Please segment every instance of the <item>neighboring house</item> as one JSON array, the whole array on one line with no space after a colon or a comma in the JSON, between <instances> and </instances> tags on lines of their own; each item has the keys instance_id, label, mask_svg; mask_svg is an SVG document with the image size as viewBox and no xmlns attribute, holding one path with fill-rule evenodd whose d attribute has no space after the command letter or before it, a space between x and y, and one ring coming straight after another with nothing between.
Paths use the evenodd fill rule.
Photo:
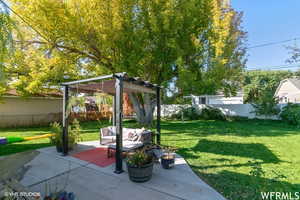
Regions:
<instances>
[{"instance_id":1,"label":"neighboring house","mask_svg":"<svg viewBox=\"0 0 300 200\"><path fill-rule=\"evenodd\" d=\"M290 78L282 80L279 85L274 95L276 97L278 97L279 101L279 103L290 103L288 102L295 103L300 103L300 78L298 77L292 77L294 78Z\"/></svg>"},{"instance_id":2,"label":"neighboring house","mask_svg":"<svg viewBox=\"0 0 300 200\"><path fill-rule=\"evenodd\" d=\"M63 104L62 95L56 92L40 94L34 96L28 97L22 97L14 90L10 90L0 98L0 127L11 127L24 126L41 125L45 125L55 121L60 121L62 117L62 110Z\"/></svg>"},{"instance_id":3,"label":"neighboring house","mask_svg":"<svg viewBox=\"0 0 300 200\"><path fill-rule=\"evenodd\" d=\"M218 105L227 104L243 104L243 92L239 91L236 96L227 97L222 93L221 92L215 95L209 95L193 96L195 95L188 96L192 98L192 103L193 105L198 104L205 104L209 105L220 104Z\"/></svg>"}]
</instances>

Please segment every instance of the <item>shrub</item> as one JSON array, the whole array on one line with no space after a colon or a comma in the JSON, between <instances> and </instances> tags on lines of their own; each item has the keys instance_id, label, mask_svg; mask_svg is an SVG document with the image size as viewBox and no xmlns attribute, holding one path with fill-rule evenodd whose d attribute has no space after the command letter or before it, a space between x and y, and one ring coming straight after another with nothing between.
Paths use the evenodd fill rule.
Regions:
<instances>
[{"instance_id":1,"label":"shrub","mask_svg":"<svg viewBox=\"0 0 300 200\"><path fill-rule=\"evenodd\" d=\"M82 139L80 135L81 131L81 128L78 120L76 119L75 118L68 128L68 144L70 149L72 149L74 145L81 141L82 141ZM62 147L63 144L62 139L63 135L63 131L61 126L59 123L55 122L51 124L51 131L54 135L50 137L50 140L52 144Z\"/></svg>"},{"instance_id":2,"label":"shrub","mask_svg":"<svg viewBox=\"0 0 300 200\"><path fill-rule=\"evenodd\" d=\"M81 132L82 131L81 128L79 121L76 119L74 119L71 125L71 128L69 130L69 141L70 139L72 144L76 144L81 141L82 141Z\"/></svg>"},{"instance_id":3,"label":"shrub","mask_svg":"<svg viewBox=\"0 0 300 200\"><path fill-rule=\"evenodd\" d=\"M51 143L58 146L62 146L62 138L63 132L60 124L56 122L55 122L50 125L51 127L51 131L54 135L50 137L50 139Z\"/></svg>"},{"instance_id":4,"label":"shrub","mask_svg":"<svg viewBox=\"0 0 300 200\"><path fill-rule=\"evenodd\" d=\"M283 108L281 113L280 116L282 120L290 124L299 126L300 124L300 105L296 104L289 103L288 105Z\"/></svg>"},{"instance_id":5,"label":"shrub","mask_svg":"<svg viewBox=\"0 0 300 200\"><path fill-rule=\"evenodd\" d=\"M209 120L226 120L226 118L225 116L220 109L211 107L209 106L206 107L201 110L201 113L197 111L197 109L196 108L191 106L192 107L183 108L177 113L172 115L171 118L172 119L182 120L183 117L183 120L196 120L200 119Z\"/></svg>"},{"instance_id":6,"label":"shrub","mask_svg":"<svg viewBox=\"0 0 300 200\"><path fill-rule=\"evenodd\" d=\"M274 94L269 91L267 92L266 92L255 102L252 105L255 109L254 113L257 115L270 116L279 114L280 110L278 106L278 102L279 102L278 98L273 96Z\"/></svg>"},{"instance_id":7,"label":"shrub","mask_svg":"<svg viewBox=\"0 0 300 200\"><path fill-rule=\"evenodd\" d=\"M150 155L146 153L144 152L146 151L141 150L139 151L137 151L132 154L128 156L127 163L132 166L139 167L141 167L152 162L153 161L153 157Z\"/></svg>"},{"instance_id":8,"label":"shrub","mask_svg":"<svg viewBox=\"0 0 300 200\"><path fill-rule=\"evenodd\" d=\"M183 120L195 120L200 119L200 115L196 109L197 108L191 107L186 107L188 108L183 108L177 113L172 115L171 118L171 119L175 119L180 120L183 118Z\"/></svg>"},{"instance_id":9,"label":"shrub","mask_svg":"<svg viewBox=\"0 0 300 200\"><path fill-rule=\"evenodd\" d=\"M208 120L226 120L226 117L225 116L220 109L211 107L209 106L206 107L202 109L200 117L203 119Z\"/></svg>"}]
</instances>

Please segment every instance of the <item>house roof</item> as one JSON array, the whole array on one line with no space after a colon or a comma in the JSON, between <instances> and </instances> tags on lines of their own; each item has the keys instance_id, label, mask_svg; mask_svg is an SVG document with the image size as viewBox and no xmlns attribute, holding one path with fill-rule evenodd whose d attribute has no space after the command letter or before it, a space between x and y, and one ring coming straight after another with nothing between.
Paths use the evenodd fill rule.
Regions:
<instances>
[{"instance_id":1,"label":"house roof","mask_svg":"<svg viewBox=\"0 0 300 200\"><path fill-rule=\"evenodd\" d=\"M278 96L277 95L283 83L287 82L288 81L294 85L299 91L300 89L300 77L295 77L291 78L285 79L281 81L280 82L280 83L275 92L274 96Z\"/></svg>"},{"instance_id":2,"label":"house roof","mask_svg":"<svg viewBox=\"0 0 300 200\"><path fill-rule=\"evenodd\" d=\"M294 78L289 78L288 80L296 87L300 90L300 78L296 77Z\"/></svg>"},{"instance_id":3,"label":"house roof","mask_svg":"<svg viewBox=\"0 0 300 200\"><path fill-rule=\"evenodd\" d=\"M49 98L62 98L62 93L60 91L55 90L51 91L42 93L37 93L30 96L30 97L34 97ZM4 96L9 97L22 97L22 95L18 93L16 89L11 89L7 91L4 94Z\"/></svg>"}]
</instances>

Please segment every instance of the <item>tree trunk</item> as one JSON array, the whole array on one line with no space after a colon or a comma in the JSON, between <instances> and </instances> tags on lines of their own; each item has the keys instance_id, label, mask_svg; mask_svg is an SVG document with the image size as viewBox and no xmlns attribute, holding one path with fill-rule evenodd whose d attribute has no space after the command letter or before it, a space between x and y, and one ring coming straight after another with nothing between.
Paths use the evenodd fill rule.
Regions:
<instances>
[{"instance_id":1,"label":"tree trunk","mask_svg":"<svg viewBox=\"0 0 300 200\"><path fill-rule=\"evenodd\" d=\"M130 93L129 96L130 100L133 105L134 110L137 116L137 119L138 123L139 123L146 126L150 126L153 120L153 112L155 108L156 103L155 99L151 99L151 95L147 93L146 93L139 97L138 95L134 93Z\"/></svg>"}]
</instances>

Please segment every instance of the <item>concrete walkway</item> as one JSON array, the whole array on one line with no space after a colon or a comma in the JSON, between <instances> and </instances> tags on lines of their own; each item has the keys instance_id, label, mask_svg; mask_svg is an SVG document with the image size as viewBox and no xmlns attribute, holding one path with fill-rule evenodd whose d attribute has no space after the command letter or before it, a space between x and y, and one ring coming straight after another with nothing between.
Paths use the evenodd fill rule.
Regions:
<instances>
[{"instance_id":1,"label":"concrete walkway","mask_svg":"<svg viewBox=\"0 0 300 200\"><path fill-rule=\"evenodd\" d=\"M162 169L159 164L155 164L153 172L153 176L151 180L145 183L134 183L129 180L124 162L124 168L125 172L120 175L113 173L114 168L114 164L110 166L103 168L88 162L69 156L64 157L57 153L54 147L39 149L39 153L32 161L28 163L30 167L20 182L34 191L45 193L59 189L65 188L69 192L74 192L77 200L142 200L222 200L226 199L195 175L183 158L177 156L174 168L169 170ZM98 142L86 142L79 145L76 151L80 151L99 147Z\"/></svg>"}]
</instances>

